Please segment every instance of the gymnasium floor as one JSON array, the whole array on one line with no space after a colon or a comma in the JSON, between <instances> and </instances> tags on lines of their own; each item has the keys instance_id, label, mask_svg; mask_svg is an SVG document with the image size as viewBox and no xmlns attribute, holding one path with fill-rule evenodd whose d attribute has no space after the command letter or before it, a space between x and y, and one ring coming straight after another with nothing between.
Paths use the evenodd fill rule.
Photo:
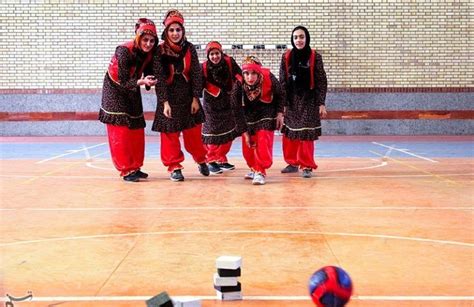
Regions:
<instances>
[{"instance_id":1,"label":"gymnasium floor","mask_svg":"<svg viewBox=\"0 0 474 307\"><path fill-rule=\"evenodd\" d=\"M295 174L283 175L279 171L284 165L279 137L275 140L273 165L268 174L266 186L254 186L243 178L247 168L240 152L240 141L235 143L228 158L238 169L221 175L202 177L188 155L184 167L185 182L172 183L159 159L159 145L157 136L148 138L144 170L150 174L150 179L139 183L128 183L121 180L111 164L106 138L100 137L36 138L0 137L1 160L0 257L0 301L7 302L6 293L19 298L32 292L33 298L30 302L17 302L14 306L145 306L145 300L165 290L173 297L200 297L204 306L311 306L307 288L308 278L317 269L326 265L338 265L349 273L354 284L354 294L348 306L474 306L474 183L474 137L325 137L317 143L316 155L319 168L314 178L304 180ZM244 301L222 302L216 299L213 284L216 258L222 255L240 255L243 259L241 282Z\"/></svg>"}]
</instances>

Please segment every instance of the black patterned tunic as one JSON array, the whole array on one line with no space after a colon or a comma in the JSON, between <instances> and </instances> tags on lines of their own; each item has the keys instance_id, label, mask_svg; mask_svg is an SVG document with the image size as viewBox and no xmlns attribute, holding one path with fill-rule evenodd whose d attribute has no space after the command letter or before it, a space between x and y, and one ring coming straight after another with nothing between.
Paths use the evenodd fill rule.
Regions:
<instances>
[{"instance_id":1,"label":"black patterned tunic","mask_svg":"<svg viewBox=\"0 0 474 307\"><path fill-rule=\"evenodd\" d=\"M167 56L162 54L162 46L158 46L157 52L155 53L153 71L157 81L155 88L158 101L153 124L152 129L154 131L169 133L182 131L193 127L204 122L204 114L201 104L197 114L191 114L191 105L194 97L201 97L202 93L202 83L201 70L196 50L192 44L187 42L183 48L183 55L175 60L171 59ZM183 58L186 51L184 48L190 48L191 56L190 78L188 82L182 74L184 67L184 62ZM171 84L167 86L166 81L170 74L168 65L171 63L174 65L176 73ZM163 113L165 101L168 101L171 108L171 114L172 118L167 118Z\"/></svg>"},{"instance_id":2,"label":"black patterned tunic","mask_svg":"<svg viewBox=\"0 0 474 307\"><path fill-rule=\"evenodd\" d=\"M243 132L247 131L251 135L255 135L258 130L267 130L272 131L276 129L276 121L277 113L283 113L283 97L281 91L280 84L274 75L270 72L270 76L272 84L271 90L273 98L271 103L264 103L257 98L251 102L246 95L240 82L236 82L233 88L231 96L234 103L238 103L242 106L244 118L239 119L237 123L238 128Z\"/></svg>"},{"instance_id":3,"label":"black patterned tunic","mask_svg":"<svg viewBox=\"0 0 474 307\"><path fill-rule=\"evenodd\" d=\"M202 136L203 142L206 144L224 144L233 140L242 134L236 125L235 116L236 112L241 112L241 103L231 104L230 93L231 88L225 86L229 84L228 80L220 80L219 84L214 84L219 86L220 90L219 96L215 97L209 93L206 89L204 89L203 100L203 106L206 120L203 125ZM235 83L235 74L241 75L241 69L232 57L231 59L232 71L228 73L228 77L233 79ZM208 74L213 68L209 62L207 64ZM223 58L225 69L229 70Z\"/></svg>"},{"instance_id":4,"label":"black patterned tunic","mask_svg":"<svg viewBox=\"0 0 474 307\"><path fill-rule=\"evenodd\" d=\"M115 55L118 61L118 72L120 84L113 81L107 72L104 78L102 96L102 104L99 113L99 119L102 123L120 126L126 126L131 129L135 129L144 128L146 124L144 119L141 93L137 81L140 77L135 74L130 77L130 67L141 67L147 55L139 51L132 53L124 46L118 46L115 51ZM151 74L152 66L152 62L146 66L144 72L145 76Z\"/></svg>"},{"instance_id":5,"label":"black patterned tunic","mask_svg":"<svg viewBox=\"0 0 474 307\"><path fill-rule=\"evenodd\" d=\"M286 111L284 115L284 125L281 132L287 137L291 139L304 140L317 140L321 133L321 123L319 113L319 106L325 104L327 89L327 80L321 55L316 52L314 74L314 89L310 90L296 89L288 82L286 68L285 53L283 55L280 67L280 79L281 85L286 97Z\"/></svg>"}]
</instances>

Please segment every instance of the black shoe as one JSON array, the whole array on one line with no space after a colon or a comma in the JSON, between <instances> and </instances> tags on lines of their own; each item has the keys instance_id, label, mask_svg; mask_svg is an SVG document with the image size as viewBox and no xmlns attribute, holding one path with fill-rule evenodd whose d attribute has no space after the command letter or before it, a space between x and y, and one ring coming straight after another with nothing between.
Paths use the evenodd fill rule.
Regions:
<instances>
[{"instance_id":1,"label":"black shoe","mask_svg":"<svg viewBox=\"0 0 474 307\"><path fill-rule=\"evenodd\" d=\"M207 164L205 163L200 163L198 167L200 173L204 176L209 176L210 172Z\"/></svg>"},{"instance_id":2,"label":"black shoe","mask_svg":"<svg viewBox=\"0 0 474 307\"><path fill-rule=\"evenodd\" d=\"M180 169L177 169L173 171L170 176L170 180L176 182L180 181L184 181L184 177Z\"/></svg>"},{"instance_id":3,"label":"black shoe","mask_svg":"<svg viewBox=\"0 0 474 307\"><path fill-rule=\"evenodd\" d=\"M286 167L281 170L281 173L297 173L298 171L298 167L296 166L291 165L287 165Z\"/></svg>"},{"instance_id":4,"label":"black shoe","mask_svg":"<svg viewBox=\"0 0 474 307\"><path fill-rule=\"evenodd\" d=\"M142 170L137 170L136 173L138 174L139 178L144 179L148 178L148 174L141 171Z\"/></svg>"},{"instance_id":5,"label":"black shoe","mask_svg":"<svg viewBox=\"0 0 474 307\"><path fill-rule=\"evenodd\" d=\"M304 178L311 178L312 176L312 169L306 168L307 169L303 169L302 176Z\"/></svg>"},{"instance_id":6,"label":"black shoe","mask_svg":"<svg viewBox=\"0 0 474 307\"><path fill-rule=\"evenodd\" d=\"M225 162L226 163L220 163L218 164L220 168L224 171L233 170L235 169L235 165L233 165L229 163Z\"/></svg>"},{"instance_id":7,"label":"black shoe","mask_svg":"<svg viewBox=\"0 0 474 307\"><path fill-rule=\"evenodd\" d=\"M209 168L209 172L212 174L219 174L223 173L223 170L219 167L218 163L214 162L210 162L212 163L209 163L208 168Z\"/></svg>"},{"instance_id":8,"label":"black shoe","mask_svg":"<svg viewBox=\"0 0 474 307\"><path fill-rule=\"evenodd\" d=\"M132 172L134 173L131 173L125 176L123 176L123 180L125 181L132 182L138 182L140 177L139 178L139 174L136 172Z\"/></svg>"}]
</instances>

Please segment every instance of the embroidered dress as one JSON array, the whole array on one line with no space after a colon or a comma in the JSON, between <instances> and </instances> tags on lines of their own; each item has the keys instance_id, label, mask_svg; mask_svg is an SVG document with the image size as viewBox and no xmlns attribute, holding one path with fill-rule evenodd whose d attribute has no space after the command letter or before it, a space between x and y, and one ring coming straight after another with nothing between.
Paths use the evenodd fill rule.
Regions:
<instances>
[{"instance_id":1,"label":"embroidered dress","mask_svg":"<svg viewBox=\"0 0 474 307\"><path fill-rule=\"evenodd\" d=\"M201 105L197 114L191 114L191 105L194 97L202 97L202 91L201 69L198 60L196 49L191 43L186 42L181 55L177 58L173 58L163 54L163 45L158 46L158 50L154 58L154 75L157 77L158 81L155 87L158 100L152 130L160 132L177 132L192 128L204 122L204 113ZM163 113L164 105L164 101L168 101L172 111L172 118L167 118Z\"/></svg>"},{"instance_id":2,"label":"embroidered dress","mask_svg":"<svg viewBox=\"0 0 474 307\"><path fill-rule=\"evenodd\" d=\"M99 113L99 119L102 123L120 126L126 126L131 129L145 128L145 124L140 87L136 84L139 77L136 73L130 75L130 67L142 67L147 55L139 51L134 52L130 52L129 48L122 45L116 48L115 55L118 65L118 71L119 83L113 80L107 71L104 79L102 97L102 104ZM150 63L143 69L144 75L151 75L152 64Z\"/></svg>"},{"instance_id":3,"label":"embroidered dress","mask_svg":"<svg viewBox=\"0 0 474 307\"><path fill-rule=\"evenodd\" d=\"M234 113L239 111L241 104L231 105L230 93L233 83L231 79L235 79L234 74L241 75L241 70L233 58L228 58L231 65L231 72L224 58L218 65L214 65L209 61L202 67L207 69L204 80L205 85L203 93L203 106L206 120L203 126L202 137L204 144L213 144L217 145L229 142L240 136L242 132L237 129ZM206 87L210 82L211 84ZM222 75L226 78L221 77Z\"/></svg>"},{"instance_id":4,"label":"embroidered dress","mask_svg":"<svg viewBox=\"0 0 474 307\"><path fill-rule=\"evenodd\" d=\"M284 53L280 67L280 81L282 85L282 89L286 95L286 110L284 118L284 125L281 132L287 137L291 139L306 140L317 140L321 134L321 123L319 115L319 106L325 104L327 88L327 81L322 59L321 55L316 52L314 67L314 89L304 88L298 88L297 85L289 80L287 65Z\"/></svg>"}]
</instances>

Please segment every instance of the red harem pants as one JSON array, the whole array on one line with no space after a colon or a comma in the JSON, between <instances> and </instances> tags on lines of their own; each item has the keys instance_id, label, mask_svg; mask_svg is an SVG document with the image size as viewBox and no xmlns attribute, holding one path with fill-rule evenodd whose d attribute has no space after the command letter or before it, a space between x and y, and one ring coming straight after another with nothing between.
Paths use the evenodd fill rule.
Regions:
<instances>
[{"instance_id":1,"label":"red harem pants","mask_svg":"<svg viewBox=\"0 0 474 307\"><path fill-rule=\"evenodd\" d=\"M125 126L119 126L107 124L107 129L109 145L112 159L115 168L119 171L121 176L125 176L139 169L143 166L145 146L145 134L143 128L137 129L130 129Z\"/></svg>"},{"instance_id":2,"label":"red harem pants","mask_svg":"<svg viewBox=\"0 0 474 307\"><path fill-rule=\"evenodd\" d=\"M230 150L232 145L232 141L226 143L217 145L213 144L207 144L206 146L208 151L207 156L207 161L209 162L226 163L228 162L226 155Z\"/></svg>"},{"instance_id":3,"label":"red harem pants","mask_svg":"<svg viewBox=\"0 0 474 307\"><path fill-rule=\"evenodd\" d=\"M314 148L315 146L314 141L308 140L293 140L288 138L284 135L282 139L284 160L289 164L295 166L299 166L301 170L307 168L314 169L318 169L314 159Z\"/></svg>"},{"instance_id":4,"label":"red harem pants","mask_svg":"<svg viewBox=\"0 0 474 307\"><path fill-rule=\"evenodd\" d=\"M252 171L259 172L266 176L266 169L269 169L271 166L273 161L272 157L273 149L274 131L262 130L258 130L255 135L251 135L251 140L255 141L256 147L254 148L249 148L246 144L245 139L242 135L242 147L243 155L248 165Z\"/></svg>"},{"instance_id":5,"label":"red harem pants","mask_svg":"<svg viewBox=\"0 0 474 307\"><path fill-rule=\"evenodd\" d=\"M177 169L182 169L183 167L180 163L184 161L184 155L181 150L181 146L179 138L181 132L166 133L162 132L160 133L161 139L161 158L164 165L168 167L168 171L171 172ZM202 125L200 124L192 128L188 129L182 131L185 150L191 154L195 162L199 164L206 162L206 157L207 151L201 139L201 131Z\"/></svg>"}]
</instances>

